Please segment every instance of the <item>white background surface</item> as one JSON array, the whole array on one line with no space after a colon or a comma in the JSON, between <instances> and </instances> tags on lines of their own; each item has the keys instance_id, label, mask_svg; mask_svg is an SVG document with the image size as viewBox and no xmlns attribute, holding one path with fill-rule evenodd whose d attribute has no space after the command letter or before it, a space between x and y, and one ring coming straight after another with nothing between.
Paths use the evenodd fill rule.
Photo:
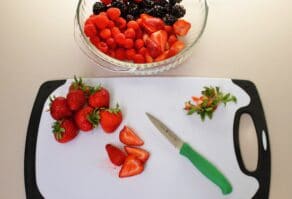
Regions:
<instances>
[{"instance_id":1,"label":"white background surface","mask_svg":"<svg viewBox=\"0 0 292 199\"><path fill-rule=\"evenodd\" d=\"M210 5L210 12L206 30L198 45L194 48L192 58L179 67L161 75L177 75L223 77L250 79L256 83L261 95L266 114L271 141L272 153L272 166L271 199L289 199L292 194L290 179L292 175L292 167L291 144L292 136L290 128L292 108L290 104L292 85L291 79L292 51L292 1L288 0L211 0ZM0 87L1 95L0 102L1 122L0 145L0 161L1 165L0 176L0 198L25 198L23 175L23 159L26 130L33 102L40 84L44 81L51 79L69 78L76 74L87 77L120 75L97 69L78 48L73 39L73 20L77 2L72 0L59 0L41 1L37 0L15 1L2 1L0 3L0 23L1 27L0 48Z\"/></svg>"}]
</instances>

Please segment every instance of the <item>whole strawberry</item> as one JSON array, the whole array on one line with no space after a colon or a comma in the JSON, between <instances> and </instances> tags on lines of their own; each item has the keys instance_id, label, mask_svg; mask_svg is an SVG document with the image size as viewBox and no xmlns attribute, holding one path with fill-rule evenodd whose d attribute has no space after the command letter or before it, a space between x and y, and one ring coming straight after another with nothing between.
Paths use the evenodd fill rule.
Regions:
<instances>
[{"instance_id":1,"label":"whole strawberry","mask_svg":"<svg viewBox=\"0 0 292 199\"><path fill-rule=\"evenodd\" d=\"M78 133L78 129L77 127L71 119L65 119L61 121L57 121L52 125L54 136L57 142L64 143L68 142L76 137Z\"/></svg>"},{"instance_id":2,"label":"whole strawberry","mask_svg":"<svg viewBox=\"0 0 292 199\"><path fill-rule=\"evenodd\" d=\"M110 109L104 109L100 111L100 122L101 126L105 132L110 133L114 132L118 127L121 123L122 121L122 113L118 105L117 104L116 108Z\"/></svg>"},{"instance_id":3,"label":"whole strawberry","mask_svg":"<svg viewBox=\"0 0 292 199\"><path fill-rule=\"evenodd\" d=\"M87 97L90 93L91 87L85 84L84 83L81 77L77 78L78 77L74 76L74 82L72 82L69 88L69 92L70 92L74 90L82 90L85 94Z\"/></svg>"},{"instance_id":4,"label":"whole strawberry","mask_svg":"<svg viewBox=\"0 0 292 199\"><path fill-rule=\"evenodd\" d=\"M72 114L72 113L67 103L67 102L66 98L62 97L54 97L56 98L51 98L50 109L51 116L56 120L60 120L66 118L66 117L70 117Z\"/></svg>"},{"instance_id":5,"label":"whole strawberry","mask_svg":"<svg viewBox=\"0 0 292 199\"><path fill-rule=\"evenodd\" d=\"M70 109L70 110L75 111L79 110L84 106L86 102L86 98L85 94L82 90L78 89L79 90L74 90L70 91L67 95L67 103Z\"/></svg>"},{"instance_id":6,"label":"whole strawberry","mask_svg":"<svg viewBox=\"0 0 292 199\"><path fill-rule=\"evenodd\" d=\"M110 95L107 89L104 88L100 86L96 87L98 88L93 89L91 93L92 93L89 97L88 102L91 107L98 108L108 108L109 106L110 99Z\"/></svg>"},{"instance_id":7,"label":"whole strawberry","mask_svg":"<svg viewBox=\"0 0 292 199\"><path fill-rule=\"evenodd\" d=\"M76 125L77 125L80 130L85 131L89 131L91 130L98 125L99 121L99 116L98 111L97 111L91 107L87 106L81 109L77 112L76 113L74 117Z\"/></svg>"}]
</instances>

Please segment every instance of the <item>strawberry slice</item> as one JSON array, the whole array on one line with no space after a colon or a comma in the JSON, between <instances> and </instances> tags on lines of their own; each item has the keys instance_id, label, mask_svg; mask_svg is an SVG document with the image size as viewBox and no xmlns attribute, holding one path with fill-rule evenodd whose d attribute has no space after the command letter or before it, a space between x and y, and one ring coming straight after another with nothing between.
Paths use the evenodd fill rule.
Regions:
<instances>
[{"instance_id":1,"label":"strawberry slice","mask_svg":"<svg viewBox=\"0 0 292 199\"><path fill-rule=\"evenodd\" d=\"M150 38L156 43L157 43L161 51L164 52L165 50L166 45L168 37L168 35L166 31L164 30L161 30L157 31L151 34Z\"/></svg>"},{"instance_id":2,"label":"strawberry slice","mask_svg":"<svg viewBox=\"0 0 292 199\"><path fill-rule=\"evenodd\" d=\"M184 49L185 45L182 41L178 40L175 42L174 43L170 48L169 53L169 57L173 56L177 54L183 49Z\"/></svg>"},{"instance_id":3,"label":"strawberry slice","mask_svg":"<svg viewBox=\"0 0 292 199\"><path fill-rule=\"evenodd\" d=\"M126 158L126 156L124 152L117 147L113 145L109 144L108 143L105 147L108 154L110 160L114 165L119 166L123 164Z\"/></svg>"},{"instance_id":4,"label":"strawberry slice","mask_svg":"<svg viewBox=\"0 0 292 199\"><path fill-rule=\"evenodd\" d=\"M131 146L140 146L144 144L144 141L136 134L135 134L134 130L126 126L124 126L124 127L120 132L119 137L120 141L126 145Z\"/></svg>"},{"instance_id":5,"label":"strawberry slice","mask_svg":"<svg viewBox=\"0 0 292 199\"><path fill-rule=\"evenodd\" d=\"M129 155L126 159L119 173L119 177L121 178L128 177L132 176L137 175L143 172L144 168L143 164L138 158L133 155Z\"/></svg>"},{"instance_id":6,"label":"strawberry slice","mask_svg":"<svg viewBox=\"0 0 292 199\"><path fill-rule=\"evenodd\" d=\"M148 15L146 15L146 17L141 15L142 21L142 25L144 28L148 33L152 33L156 31L160 30L164 28L164 23L162 19L154 17L152 17Z\"/></svg>"},{"instance_id":7,"label":"strawberry slice","mask_svg":"<svg viewBox=\"0 0 292 199\"><path fill-rule=\"evenodd\" d=\"M173 28L175 33L176 34L180 36L185 36L188 32L191 27L191 24L185 20L184 19L180 19L178 20L173 24Z\"/></svg>"},{"instance_id":8,"label":"strawberry slice","mask_svg":"<svg viewBox=\"0 0 292 199\"><path fill-rule=\"evenodd\" d=\"M149 152L143 149L134 147L125 146L124 148L126 152L130 155L134 155L135 156L144 163L147 161L150 155Z\"/></svg>"},{"instance_id":9,"label":"strawberry slice","mask_svg":"<svg viewBox=\"0 0 292 199\"><path fill-rule=\"evenodd\" d=\"M168 50L166 51L165 51L155 59L155 63L156 62L162 61L170 57L169 54L169 50Z\"/></svg>"},{"instance_id":10,"label":"strawberry slice","mask_svg":"<svg viewBox=\"0 0 292 199\"><path fill-rule=\"evenodd\" d=\"M151 39L149 37L146 41L146 47L151 57L154 58L158 57L162 52L158 44Z\"/></svg>"}]
</instances>

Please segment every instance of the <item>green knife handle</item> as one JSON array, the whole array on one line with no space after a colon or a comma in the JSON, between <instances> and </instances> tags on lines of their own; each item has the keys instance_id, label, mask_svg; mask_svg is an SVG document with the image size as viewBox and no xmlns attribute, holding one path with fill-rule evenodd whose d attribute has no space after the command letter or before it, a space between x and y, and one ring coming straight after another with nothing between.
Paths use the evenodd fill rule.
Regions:
<instances>
[{"instance_id":1,"label":"green knife handle","mask_svg":"<svg viewBox=\"0 0 292 199\"><path fill-rule=\"evenodd\" d=\"M219 186L222 191L224 195L226 195L232 192L232 186L225 176L211 163L196 151L192 149L190 145L186 143L184 143L180 150L180 154L188 158L197 169L209 179L218 186Z\"/></svg>"}]
</instances>

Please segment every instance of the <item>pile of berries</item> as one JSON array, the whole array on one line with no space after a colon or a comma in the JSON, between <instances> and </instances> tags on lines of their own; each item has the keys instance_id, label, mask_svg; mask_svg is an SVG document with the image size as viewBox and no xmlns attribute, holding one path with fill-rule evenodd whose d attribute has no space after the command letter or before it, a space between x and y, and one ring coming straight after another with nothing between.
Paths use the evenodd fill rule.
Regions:
<instances>
[{"instance_id":1,"label":"pile of berries","mask_svg":"<svg viewBox=\"0 0 292 199\"><path fill-rule=\"evenodd\" d=\"M105 88L100 86L96 87L92 87L87 85L83 83L81 78L77 79L75 76L75 81L70 85L68 93L66 97L61 96L55 97L51 99L50 108L50 113L52 117L55 121L52 127L54 136L56 140L61 143L67 142L73 139L78 135L79 131L87 132L92 130L100 124L103 130L107 133L111 133L115 131L122 122L122 113L117 104L116 108L109 108L110 102L110 95L109 91Z\"/></svg>"},{"instance_id":2,"label":"pile of berries","mask_svg":"<svg viewBox=\"0 0 292 199\"><path fill-rule=\"evenodd\" d=\"M84 26L84 32L94 46L104 53L112 57L122 61L132 61L135 63L150 63L164 60L177 54L186 46L178 37L186 35L191 27L190 23L183 19L178 19L185 15L185 9L181 6L177 4L180 0L172 0L168 2L165 0L159 0L155 1L151 0L138 0L125 2L121 0L102 0L102 2L95 2L93 9L94 14L87 19ZM155 11L148 12L146 8L148 8ZM168 11L158 11L162 8ZM136 5L135 10L131 5ZM174 11L177 14L169 14Z\"/></svg>"}]
</instances>

